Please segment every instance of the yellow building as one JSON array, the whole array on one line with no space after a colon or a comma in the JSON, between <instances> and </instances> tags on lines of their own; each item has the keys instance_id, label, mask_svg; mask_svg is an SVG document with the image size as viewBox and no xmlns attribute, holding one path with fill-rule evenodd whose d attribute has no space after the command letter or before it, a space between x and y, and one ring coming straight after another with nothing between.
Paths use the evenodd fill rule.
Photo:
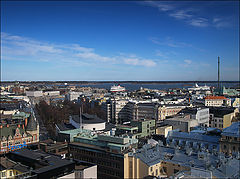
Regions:
<instances>
[{"instance_id":1,"label":"yellow building","mask_svg":"<svg viewBox=\"0 0 240 179\"><path fill-rule=\"evenodd\" d=\"M28 169L27 167L20 164L16 163L13 161L5 157L0 157L1 170L0 173L0 178L16 178L16 176L22 175L24 173L28 173Z\"/></svg>"},{"instance_id":2,"label":"yellow building","mask_svg":"<svg viewBox=\"0 0 240 179\"><path fill-rule=\"evenodd\" d=\"M139 157L136 156L131 153L125 154L124 159L124 178L143 178L147 176L165 177L169 177L180 171L187 171L191 169L189 168L173 162L165 161L164 158L157 158L156 160L150 161L143 155L147 155L147 151L146 154L138 154L143 156ZM149 154L154 156L154 153ZM168 156L166 157L170 157L172 156ZM158 152L160 151L155 151Z\"/></svg>"}]
</instances>

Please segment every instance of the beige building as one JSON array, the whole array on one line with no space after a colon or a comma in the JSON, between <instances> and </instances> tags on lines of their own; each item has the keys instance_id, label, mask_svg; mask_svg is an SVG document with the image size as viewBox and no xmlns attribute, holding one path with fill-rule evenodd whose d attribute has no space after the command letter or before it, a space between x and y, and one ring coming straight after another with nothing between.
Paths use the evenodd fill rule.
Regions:
<instances>
[{"instance_id":1,"label":"beige building","mask_svg":"<svg viewBox=\"0 0 240 179\"><path fill-rule=\"evenodd\" d=\"M168 134L168 132L173 130L173 126L169 125L163 125L165 126L160 126L156 128L156 134L160 135L164 135L166 138Z\"/></svg>"},{"instance_id":2,"label":"beige building","mask_svg":"<svg viewBox=\"0 0 240 179\"><path fill-rule=\"evenodd\" d=\"M228 108L224 107L226 108L210 108L209 126L210 127L221 129L221 130L225 128L230 126L232 123L232 119L236 116L239 111L239 109L237 108Z\"/></svg>"},{"instance_id":3,"label":"beige building","mask_svg":"<svg viewBox=\"0 0 240 179\"><path fill-rule=\"evenodd\" d=\"M161 160L157 161L152 164L147 164L144 162L139 158L137 158L128 154L125 154L124 159L124 178L143 178L150 175L150 176L163 177L169 177L180 171L184 171L189 170L191 169L189 167L181 166L181 165L170 162L168 162Z\"/></svg>"},{"instance_id":4,"label":"beige building","mask_svg":"<svg viewBox=\"0 0 240 179\"><path fill-rule=\"evenodd\" d=\"M164 106L159 106L158 109L158 120L162 120L166 119L166 117L175 115L187 106L175 105L162 105Z\"/></svg>"},{"instance_id":5,"label":"beige building","mask_svg":"<svg viewBox=\"0 0 240 179\"><path fill-rule=\"evenodd\" d=\"M205 99L205 106L213 106L217 107L222 106L231 106L231 100L223 96L207 96Z\"/></svg>"}]
</instances>

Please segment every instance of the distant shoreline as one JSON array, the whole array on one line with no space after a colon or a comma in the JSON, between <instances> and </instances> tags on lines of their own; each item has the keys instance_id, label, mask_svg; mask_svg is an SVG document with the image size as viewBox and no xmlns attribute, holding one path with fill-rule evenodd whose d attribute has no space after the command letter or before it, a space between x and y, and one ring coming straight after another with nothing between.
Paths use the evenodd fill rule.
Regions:
<instances>
[{"instance_id":1,"label":"distant shoreline","mask_svg":"<svg viewBox=\"0 0 240 179\"><path fill-rule=\"evenodd\" d=\"M188 84L189 83L218 83L218 81L1 81L2 84L15 83L20 82L18 83L37 84L42 84L40 83L50 84L54 83L59 84L59 83L61 84L65 83L70 84L100 84L107 83L124 84L171 84L184 83ZM239 83L239 81L220 81L220 83Z\"/></svg>"}]
</instances>

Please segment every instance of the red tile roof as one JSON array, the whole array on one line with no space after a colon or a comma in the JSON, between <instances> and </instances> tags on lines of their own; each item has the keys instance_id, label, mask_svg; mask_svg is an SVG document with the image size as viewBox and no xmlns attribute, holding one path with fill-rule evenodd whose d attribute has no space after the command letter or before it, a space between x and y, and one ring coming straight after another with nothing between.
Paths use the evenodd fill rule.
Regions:
<instances>
[{"instance_id":1,"label":"red tile roof","mask_svg":"<svg viewBox=\"0 0 240 179\"><path fill-rule=\"evenodd\" d=\"M223 100L227 100L227 98L223 96L208 96L206 97L205 98L205 99L216 100L216 99Z\"/></svg>"}]
</instances>

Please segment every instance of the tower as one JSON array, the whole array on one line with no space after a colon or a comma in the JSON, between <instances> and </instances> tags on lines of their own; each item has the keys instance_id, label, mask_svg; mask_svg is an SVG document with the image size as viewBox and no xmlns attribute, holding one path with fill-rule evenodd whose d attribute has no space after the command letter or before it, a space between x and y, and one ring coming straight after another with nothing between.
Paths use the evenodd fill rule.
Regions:
<instances>
[{"instance_id":1,"label":"tower","mask_svg":"<svg viewBox=\"0 0 240 179\"><path fill-rule=\"evenodd\" d=\"M220 91L220 57L218 55L218 88Z\"/></svg>"}]
</instances>

